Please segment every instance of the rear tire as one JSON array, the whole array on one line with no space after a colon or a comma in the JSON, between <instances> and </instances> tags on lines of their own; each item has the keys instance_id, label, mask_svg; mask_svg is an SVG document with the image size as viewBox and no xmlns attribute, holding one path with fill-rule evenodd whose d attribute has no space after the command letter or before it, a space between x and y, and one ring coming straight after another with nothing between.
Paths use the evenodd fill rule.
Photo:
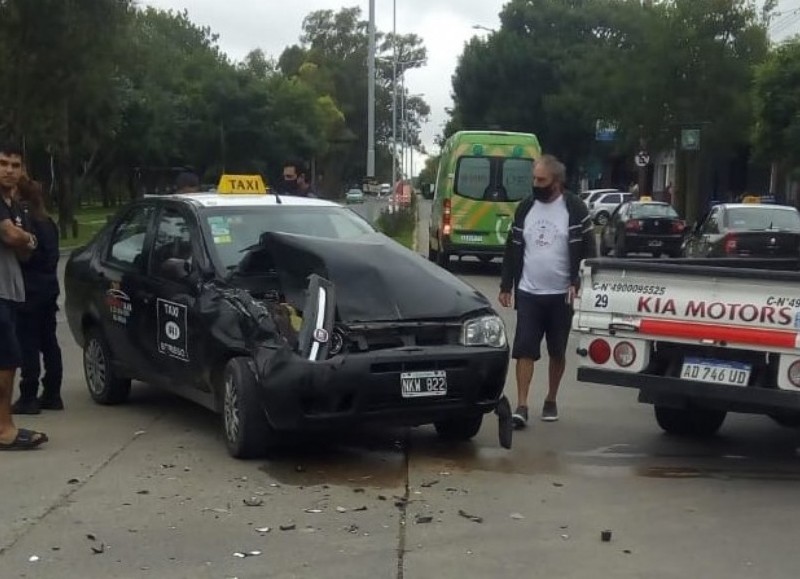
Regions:
<instances>
[{"instance_id":1,"label":"rear tire","mask_svg":"<svg viewBox=\"0 0 800 579\"><path fill-rule=\"evenodd\" d=\"M482 264L488 264L492 262L493 258L492 256L482 255L477 257Z\"/></svg>"},{"instance_id":2,"label":"rear tire","mask_svg":"<svg viewBox=\"0 0 800 579\"><path fill-rule=\"evenodd\" d=\"M627 257L627 251L624 236L619 235L617 239L615 247L615 256L621 258Z\"/></svg>"},{"instance_id":3,"label":"rear tire","mask_svg":"<svg viewBox=\"0 0 800 579\"><path fill-rule=\"evenodd\" d=\"M99 328L94 327L87 330L85 345L83 353L83 360L85 379L91 398L97 403L104 405L114 405L124 403L128 399L131 388L131 380L117 376L115 372L111 351L105 338Z\"/></svg>"},{"instance_id":4,"label":"rear tire","mask_svg":"<svg viewBox=\"0 0 800 579\"><path fill-rule=\"evenodd\" d=\"M444 249L440 249L437 253L437 257L436 264L445 269L449 269L450 265L450 256Z\"/></svg>"},{"instance_id":5,"label":"rear tire","mask_svg":"<svg viewBox=\"0 0 800 579\"><path fill-rule=\"evenodd\" d=\"M223 423L225 439L229 454L235 458L245 459L263 457L271 446L275 446L275 434L263 410L257 393L258 381L251 367L250 359L245 357L237 357L230 360L225 367L222 380L223 412Z\"/></svg>"},{"instance_id":6,"label":"rear tire","mask_svg":"<svg viewBox=\"0 0 800 579\"><path fill-rule=\"evenodd\" d=\"M448 441L467 441L473 438L479 432L482 425L483 415L471 415L452 418L434 423L437 433L441 439Z\"/></svg>"},{"instance_id":7,"label":"rear tire","mask_svg":"<svg viewBox=\"0 0 800 579\"><path fill-rule=\"evenodd\" d=\"M657 422L662 429L669 434L677 436L701 438L713 436L721 427L727 414L725 411L701 408L685 408L681 409L655 405L654 409Z\"/></svg>"}]
</instances>

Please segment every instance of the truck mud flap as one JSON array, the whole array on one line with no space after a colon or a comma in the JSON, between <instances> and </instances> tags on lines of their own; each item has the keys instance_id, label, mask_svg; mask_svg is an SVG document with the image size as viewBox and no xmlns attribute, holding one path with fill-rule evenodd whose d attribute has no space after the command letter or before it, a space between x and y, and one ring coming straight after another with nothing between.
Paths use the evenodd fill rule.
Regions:
<instances>
[{"instance_id":1,"label":"truck mud flap","mask_svg":"<svg viewBox=\"0 0 800 579\"><path fill-rule=\"evenodd\" d=\"M312 274L309 278L308 294L303 312L303 321L298 338L298 353L302 358L312 361L319 361L326 360L328 356L336 311L336 296L334 284L316 274Z\"/></svg>"}]
</instances>

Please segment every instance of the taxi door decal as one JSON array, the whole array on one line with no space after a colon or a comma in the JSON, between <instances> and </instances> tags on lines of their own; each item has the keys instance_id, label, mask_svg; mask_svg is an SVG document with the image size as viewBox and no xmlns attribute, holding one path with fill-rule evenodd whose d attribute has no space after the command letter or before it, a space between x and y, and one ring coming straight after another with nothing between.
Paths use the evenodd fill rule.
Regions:
<instances>
[{"instance_id":1,"label":"taxi door decal","mask_svg":"<svg viewBox=\"0 0 800 579\"><path fill-rule=\"evenodd\" d=\"M185 362L189 362L188 347L187 322L187 313L188 309L186 305L157 298L158 348L159 353Z\"/></svg>"}]
</instances>

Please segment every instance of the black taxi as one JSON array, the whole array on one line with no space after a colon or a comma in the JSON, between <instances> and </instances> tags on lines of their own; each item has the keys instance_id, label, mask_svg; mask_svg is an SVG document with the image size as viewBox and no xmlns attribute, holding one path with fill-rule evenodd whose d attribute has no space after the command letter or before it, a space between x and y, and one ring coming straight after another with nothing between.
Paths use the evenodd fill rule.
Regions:
<instances>
[{"instance_id":1,"label":"black taxi","mask_svg":"<svg viewBox=\"0 0 800 579\"><path fill-rule=\"evenodd\" d=\"M144 197L123 208L89 244L71 253L65 271L65 309L71 333L83 350L85 378L91 398L102 405L126 402L133 380L157 385L221 414L229 454L242 458L261 455L293 432L344 428L372 421L408 425L434 424L441 437L467 441L479 431L484 415L498 407L509 363L505 326L484 296L456 277L380 233L356 213L330 201L259 193L251 194L206 193Z\"/></svg>"}]
</instances>

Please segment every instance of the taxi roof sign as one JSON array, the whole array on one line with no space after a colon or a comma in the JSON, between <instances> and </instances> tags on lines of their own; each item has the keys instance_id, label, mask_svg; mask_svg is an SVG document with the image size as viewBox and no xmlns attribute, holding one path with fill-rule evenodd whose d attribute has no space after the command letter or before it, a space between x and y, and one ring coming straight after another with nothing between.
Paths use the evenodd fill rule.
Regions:
<instances>
[{"instance_id":1,"label":"taxi roof sign","mask_svg":"<svg viewBox=\"0 0 800 579\"><path fill-rule=\"evenodd\" d=\"M243 175L223 174L220 179L217 189L218 194L251 194L262 195L267 194L267 189L261 175Z\"/></svg>"}]
</instances>

